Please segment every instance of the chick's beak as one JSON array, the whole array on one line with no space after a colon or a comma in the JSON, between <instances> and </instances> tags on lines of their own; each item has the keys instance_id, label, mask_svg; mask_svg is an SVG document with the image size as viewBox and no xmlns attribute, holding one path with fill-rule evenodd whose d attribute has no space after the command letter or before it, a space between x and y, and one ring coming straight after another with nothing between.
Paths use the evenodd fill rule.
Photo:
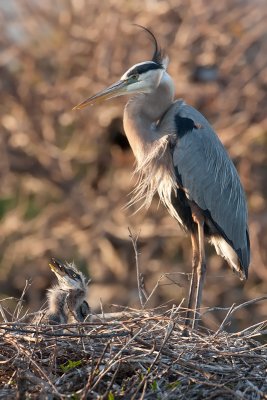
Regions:
<instances>
[{"instance_id":1,"label":"chick's beak","mask_svg":"<svg viewBox=\"0 0 267 400\"><path fill-rule=\"evenodd\" d=\"M50 263L49 264L50 269L57 275L63 276L65 275L65 271L64 266L60 261L55 259L56 258L52 258Z\"/></svg>"},{"instance_id":2,"label":"chick's beak","mask_svg":"<svg viewBox=\"0 0 267 400\"><path fill-rule=\"evenodd\" d=\"M120 80L118 81L107 88L90 97L77 105L72 109L75 110L79 110L84 108L90 105L93 105L97 103L100 103L105 100L111 99L111 98L123 95L127 93L127 81L125 80Z\"/></svg>"}]
</instances>

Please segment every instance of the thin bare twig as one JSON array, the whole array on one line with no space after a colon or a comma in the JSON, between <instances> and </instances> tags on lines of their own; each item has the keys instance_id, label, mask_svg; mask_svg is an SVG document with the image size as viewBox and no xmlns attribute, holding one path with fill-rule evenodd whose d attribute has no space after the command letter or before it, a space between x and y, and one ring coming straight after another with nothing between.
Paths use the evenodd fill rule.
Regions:
<instances>
[{"instance_id":1,"label":"thin bare twig","mask_svg":"<svg viewBox=\"0 0 267 400\"><path fill-rule=\"evenodd\" d=\"M142 309L144 309L144 302L143 298L144 296L146 301L146 295L144 295L145 291L144 290L144 286L143 277L141 273L140 274L139 261L139 255L137 246L138 236L139 235L133 235L130 228L128 227L129 234L129 238L131 239L134 251L135 257L136 270L137 278L138 293L140 302Z\"/></svg>"},{"instance_id":2,"label":"thin bare twig","mask_svg":"<svg viewBox=\"0 0 267 400\"><path fill-rule=\"evenodd\" d=\"M18 319L22 309L23 305L24 298L27 291L30 287L31 286L31 282L28 280L26 280L26 283L23 290L20 298L17 304L16 305L12 318L13 320L17 320Z\"/></svg>"}]
</instances>

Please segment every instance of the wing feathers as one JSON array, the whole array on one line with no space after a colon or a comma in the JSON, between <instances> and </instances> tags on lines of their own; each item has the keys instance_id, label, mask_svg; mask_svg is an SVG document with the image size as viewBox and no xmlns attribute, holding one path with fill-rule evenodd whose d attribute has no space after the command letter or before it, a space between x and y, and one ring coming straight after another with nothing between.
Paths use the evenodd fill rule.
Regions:
<instances>
[{"instance_id":1,"label":"wing feathers","mask_svg":"<svg viewBox=\"0 0 267 400\"><path fill-rule=\"evenodd\" d=\"M208 210L213 221L219 226L238 255L241 263L246 270L249 264L249 249L247 225L247 212L245 196L236 170L233 164L220 141L208 122L198 111L182 102L179 101L172 106L175 107L175 117L177 136L177 143L173 150L173 159L175 170L178 171L184 188L188 198L194 201L202 210ZM184 128L179 133L180 127Z\"/></svg>"}]
</instances>

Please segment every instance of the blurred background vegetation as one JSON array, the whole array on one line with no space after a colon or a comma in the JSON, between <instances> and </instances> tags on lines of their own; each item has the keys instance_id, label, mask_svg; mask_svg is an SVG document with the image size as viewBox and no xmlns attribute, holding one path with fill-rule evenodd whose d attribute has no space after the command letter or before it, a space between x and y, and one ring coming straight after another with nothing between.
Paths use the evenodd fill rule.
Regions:
<instances>
[{"instance_id":1,"label":"blurred background vegetation","mask_svg":"<svg viewBox=\"0 0 267 400\"><path fill-rule=\"evenodd\" d=\"M229 306L267 293L267 264L266 204L267 182L266 156L267 152L267 5L266 0L227 0L222 2L203 0L190 1L120 0L103 1L95 0L10 0L0 2L0 144L1 148L0 169L1 180L0 195L0 285L1 299L10 296L19 297L28 278L32 283L27 295L28 307L33 311L38 309L44 300L46 290L53 278L47 264L51 256L74 262L92 279L89 301L94 311L99 311L100 298L106 311L111 303L138 306L138 298L133 247L129 237L128 226L139 235L140 267L144 275L146 287L149 293L163 273L171 274L162 278L148 306L157 306L167 301L178 302L187 295L189 281L186 273L190 272L191 258L190 240L178 229L175 222L156 198L149 210L133 215L134 208L123 210L134 184L132 177L134 159L122 129L122 113L126 98L119 98L81 112L71 111L72 107L85 98L118 79L132 64L149 59L152 51L148 37L131 23L137 23L151 28L170 57L169 71L176 83L176 95L197 108L211 121L239 171L248 199L252 255L249 280L244 286L209 246L208 271L203 300L203 306ZM239 328L266 317L266 305L260 303L239 313L236 323ZM214 329L222 316L215 313L207 317L206 324Z\"/></svg>"}]
</instances>

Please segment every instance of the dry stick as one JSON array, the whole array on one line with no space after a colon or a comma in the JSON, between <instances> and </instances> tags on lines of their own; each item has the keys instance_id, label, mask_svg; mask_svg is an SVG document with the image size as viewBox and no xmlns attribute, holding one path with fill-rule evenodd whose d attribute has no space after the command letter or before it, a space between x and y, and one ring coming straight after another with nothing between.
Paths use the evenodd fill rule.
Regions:
<instances>
[{"instance_id":1,"label":"dry stick","mask_svg":"<svg viewBox=\"0 0 267 400\"><path fill-rule=\"evenodd\" d=\"M101 313L101 316L104 320L104 311L102 299L100 296L99 300Z\"/></svg>"},{"instance_id":2,"label":"dry stick","mask_svg":"<svg viewBox=\"0 0 267 400\"><path fill-rule=\"evenodd\" d=\"M172 309L169 322L166 329L165 336L156 356L153 361L142 380L137 387L135 392L131 398L131 400L134 400L136 396L141 388L141 387L147 383L148 376L151 375L152 370L154 366L158 360L162 352L165 345L171 334L175 324L173 320L173 316L175 315L175 306L173 306ZM143 390L142 397L144 394L144 388Z\"/></svg>"},{"instance_id":3,"label":"dry stick","mask_svg":"<svg viewBox=\"0 0 267 400\"><path fill-rule=\"evenodd\" d=\"M139 375L135 375L132 380L131 384L128 383L125 389L124 395L125 399L128 399L133 390L140 380L140 376Z\"/></svg>"},{"instance_id":4,"label":"dry stick","mask_svg":"<svg viewBox=\"0 0 267 400\"><path fill-rule=\"evenodd\" d=\"M185 297L184 299L183 297L178 306L173 305L171 312L170 318L172 317L173 320L177 320L179 316L179 314L178 314L184 301L185 301Z\"/></svg>"},{"instance_id":5,"label":"dry stick","mask_svg":"<svg viewBox=\"0 0 267 400\"><path fill-rule=\"evenodd\" d=\"M36 376L32 373L30 371L24 370L21 373L21 377L29 381L34 385L40 385L43 389L47 390L45 391L51 390L50 384L42 379Z\"/></svg>"},{"instance_id":6,"label":"dry stick","mask_svg":"<svg viewBox=\"0 0 267 400\"><path fill-rule=\"evenodd\" d=\"M226 324L229 320L229 316L231 315L233 308L234 310L235 304L234 302L228 311L225 317L220 326L215 333L214 336L215 337L223 330Z\"/></svg>"},{"instance_id":7,"label":"dry stick","mask_svg":"<svg viewBox=\"0 0 267 400\"><path fill-rule=\"evenodd\" d=\"M142 294L145 299L146 302L144 303L147 303L147 299L148 297L145 287L145 283L144 276L141 272L140 276L141 286L141 290Z\"/></svg>"},{"instance_id":8,"label":"dry stick","mask_svg":"<svg viewBox=\"0 0 267 400\"><path fill-rule=\"evenodd\" d=\"M176 273L163 273L165 274L161 274L161 275L153 288L150 294L146 297L146 301L144 305L145 307L146 305L154 294L157 289L160 285L160 283L163 278L167 278L168 279L174 284L180 286L180 285L169 277L169 275L173 275ZM186 273L179 272L175 274L184 275L189 275Z\"/></svg>"},{"instance_id":9,"label":"dry stick","mask_svg":"<svg viewBox=\"0 0 267 400\"><path fill-rule=\"evenodd\" d=\"M94 389L98 384L101 380L114 365L118 362L118 357L119 359L122 353L137 337L139 335L146 330L148 324L145 325L145 326L137 331L119 351L113 358L112 362L108 363L106 368L100 373L98 378L94 384L91 389Z\"/></svg>"},{"instance_id":10,"label":"dry stick","mask_svg":"<svg viewBox=\"0 0 267 400\"><path fill-rule=\"evenodd\" d=\"M231 355L233 357L241 355L244 357L245 357L252 358L250 357L259 358L254 354L248 354L247 355L248 351L246 348L245 350L241 350L237 351ZM267 348L267 344L265 343L258 346L254 347L249 350L249 352L254 352L262 349L266 349ZM227 352L223 353L226 354L227 354ZM228 354L230 355L230 353Z\"/></svg>"},{"instance_id":11,"label":"dry stick","mask_svg":"<svg viewBox=\"0 0 267 400\"><path fill-rule=\"evenodd\" d=\"M255 299L251 300L248 301L237 306L234 306L233 304L232 308L231 306L223 322L220 327L215 334L215 335L218 334L229 321L230 320L233 313L243 308L256 303L267 299L267 295L265 296L259 297Z\"/></svg>"},{"instance_id":12,"label":"dry stick","mask_svg":"<svg viewBox=\"0 0 267 400\"><path fill-rule=\"evenodd\" d=\"M10 357L10 358L3 361L1 359L0 364L2 366L6 364L12 365L10 364L12 360L14 360L17 356L17 354L14 355ZM2 359L2 356L1 357Z\"/></svg>"},{"instance_id":13,"label":"dry stick","mask_svg":"<svg viewBox=\"0 0 267 400\"><path fill-rule=\"evenodd\" d=\"M137 246L138 235L133 236L133 235L130 228L128 227L129 234L129 238L131 239L134 251L135 257L136 269L137 277L137 281L139 298L142 309L144 309L143 293L142 292L143 283L141 281L142 278L140 273L139 264L139 256Z\"/></svg>"},{"instance_id":14,"label":"dry stick","mask_svg":"<svg viewBox=\"0 0 267 400\"><path fill-rule=\"evenodd\" d=\"M85 400L87 396L88 391L89 391L93 381L95 371L94 362L94 353L92 353L91 360L91 370L89 375L88 376L87 382L85 386L81 391L82 393L81 400Z\"/></svg>"},{"instance_id":15,"label":"dry stick","mask_svg":"<svg viewBox=\"0 0 267 400\"><path fill-rule=\"evenodd\" d=\"M15 346L18 348L19 352L26 356L26 358L28 358L29 363L31 363L37 370L47 381L47 382L54 391L55 394L62 398L61 394L59 393L57 389L48 376L33 358L29 355L29 351L23 347L21 343L20 343Z\"/></svg>"},{"instance_id":16,"label":"dry stick","mask_svg":"<svg viewBox=\"0 0 267 400\"><path fill-rule=\"evenodd\" d=\"M232 307L211 307L206 310L202 312L202 316L203 316L209 313L216 311L230 311L228 310Z\"/></svg>"},{"instance_id":17,"label":"dry stick","mask_svg":"<svg viewBox=\"0 0 267 400\"><path fill-rule=\"evenodd\" d=\"M143 400L146 392L147 384L147 379L146 379L143 386L142 394L141 395L140 400Z\"/></svg>"},{"instance_id":18,"label":"dry stick","mask_svg":"<svg viewBox=\"0 0 267 400\"><path fill-rule=\"evenodd\" d=\"M4 321L4 322L8 322L8 321L5 314L4 310L1 304L0 305L0 314L1 314Z\"/></svg>"},{"instance_id":19,"label":"dry stick","mask_svg":"<svg viewBox=\"0 0 267 400\"><path fill-rule=\"evenodd\" d=\"M11 374L9 381L8 379L7 386L13 385L12 384L12 382L14 377L17 373L17 371L15 370L12 375ZM5 386L6 388L6 385Z\"/></svg>"},{"instance_id":20,"label":"dry stick","mask_svg":"<svg viewBox=\"0 0 267 400\"><path fill-rule=\"evenodd\" d=\"M143 321L144 319L149 320L155 320L162 319L162 315L149 315L149 311L135 310L133 311L125 311L105 314L104 318L109 320L103 322L102 320L87 322L83 322L79 324L83 327L100 327L112 326L117 329L121 327L123 321L123 324L135 322L140 320ZM9 330L16 332L35 333L36 331L36 326L43 329L38 332L50 333L52 330L52 328L57 328L61 330L63 329L74 328L76 327L76 323L66 324L50 325L44 324L40 325L24 323L12 322L0 323L0 329L4 329ZM80 335L74 335L67 333L69 334L62 334L62 336L80 337ZM119 321L121 320L114 321L117 318L121 318L123 317L127 317L127 320ZM26 329L27 327L31 327L31 329ZM97 314L96 318L100 318ZM152 310L158 310L156 308ZM56 333L55 336L59 336ZM168 320L170 318L165 318ZM112 321L109 321L110 318Z\"/></svg>"},{"instance_id":21,"label":"dry stick","mask_svg":"<svg viewBox=\"0 0 267 400\"><path fill-rule=\"evenodd\" d=\"M118 365L115 371L107 388L104 394L103 395L103 399L107 398L109 393L112 388L114 382L118 372L121 366L121 360L119 360Z\"/></svg>"},{"instance_id":22,"label":"dry stick","mask_svg":"<svg viewBox=\"0 0 267 400\"><path fill-rule=\"evenodd\" d=\"M255 392L259 395L260 395L262 399L267 399L267 394L262 392L262 391L257 388L253 383L248 380L246 380L246 383L251 387L252 387Z\"/></svg>"},{"instance_id":23,"label":"dry stick","mask_svg":"<svg viewBox=\"0 0 267 400\"><path fill-rule=\"evenodd\" d=\"M22 309L22 305L24 298L26 292L31 285L32 284L28 281L30 280L26 280L26 283L20 298L16 306L12 317L16 316L15 317L15 320L17 320ZM13 317L12 319L14 319Z\"/></svg>"},{"instance_id":24,"label":"dry stick","mask_svg":"<svg viewBox=\"0 0 267 400\"><path fill-rule=\"evenodd\" d=\"M222 371L221 367L216 367L208 366L207 364L199 363L196 365L195 363L185 359L182 359L180 354L177 360L177 357L174 358L175 354L174 351L170 351L169 349L163 349L161 345L161 347L155 345L155 349L159 352L161 348L161 353L169 357L173 360L173 365L176 364L175 360L179 362L177 363L181 365L184 367L193 371L197 371L203 375L205 375L205 376L211 372L217 371L221 372ZM146 347L151 346L152 344L146 341L139 338L135 340ZM232 367L226 367L228 368L224 368L224 371L232 372L233 371ZM228 353L229 355L238 356L239 356L239 353ZM226 352L222 353L226 355Z\"/></svg>"},{"instance_id":25,"label":"dry stick","mask_svg":"<svg viewBox=\"0 0 267 400\"><path fill-rule=\"evenodd\" d=\"M240 309L256 303L264 300L267 300L267 295L263 296L262 296L252 300L250 300L235 307L235 308L232 313Z\"/></svg>"},{"instance_id":26,"label":"dry stick","mask_svg":"<svg viewBox=\"0 0 267 400\"><path fill-rule=\"evenodd\" d=\"M53 351L54 350L52 354L52 356L50 360L49 375L51 375L51 374L53 371L53 369L55 373L56 371L57 360L58 354L58 344L56 339L55 338Z\"/></svg>"},{"instance_id":27,"label":"dry stick","mask_svg":"<svg viewBox=\"0 0 267 400\"><path fill-rule=\"evenodd\" d=\"M261 329L267 327L267 320L266 320L259 323L253 325L239 332L234 333L230 335L231 338L237 336L237 337L242 336L246 334L246 332L248 332L248 336L245 337L252 337L262 335L267 333L267 330L263 330ZM250 331L254 329L254 331L250 332Z\"/></svg>"},{"instance_id":28,"label":"dry stick","mask_svg":"<svg viewBox=\"0 0 267 400\"><path fill-rule=\"evenodd\" d=\"M56 337L60 338L62 337L77 338L88 338L95 339L106 338L119 337L124 337L129 335L129 331L122 331L109 333L105 333L92 335L87 333L88 334L77 334L63 333L43 332L39 331L38 334L46 337L47 336L52 338ZM30 333L35 334L38 332L35 330L31 330L12 328L4 327L0 327L0 330L2 330L10 332L23 333L27 334ZM36 341L35 338L31 338L31 341ZM29 338L24 338L29 341ZM59 328L62 325L58 325Z\"/></svg>"},{"instance_id":29,"label":"dry stick","mask_svg":"<svg viewBox=\"0 0 267 400\"><path fill-rule=\"evenodd\" d=\"M82 394L81 400L85 400L87 397L87 395L93 383L93 380L95 376L96 371L98 370L101 363L108 348L110 344L110 342L108 342L104 348L101 355L98 360L94 368L91 369L91 372L88 378L87 384L86 385L84 389L83 396ZM92 358L92 366L93 364L93 356Z\"/></svg>"},{"instance_id":30,"label":"dry stick","mask_svg":"<svg viewBox=\"0 0 267 400\"><path fill-rule=\"evenodd\" d=\"M233 400L236 396L237 399L244 400L244 398L233 390L226 386L225 387L225 383L214 383L209 380L202 381L196 378L192 375L190 375L190 377L184 372L175 368L173 365L170 369L170 371L188 379L194 383L201 385L205 385L216 388L221 388L226 391L225 392L229 393L233 396ZM232 379L227 383L237 380L236 379L236 378Z\"/></svg>"},{"instance_id":31,"label":"dry stick","mask_svg":"<svg viewBox=\"0 0 267 400\"><path fill-rule=\"evenodd\" d=\"M155 285L150 294L147 298L145 303L144 306L146 306L146 305L149 301L159 286L160 282L165 276L167 274L162 274L159 278Z\"/></svg>"}]
</instances>

